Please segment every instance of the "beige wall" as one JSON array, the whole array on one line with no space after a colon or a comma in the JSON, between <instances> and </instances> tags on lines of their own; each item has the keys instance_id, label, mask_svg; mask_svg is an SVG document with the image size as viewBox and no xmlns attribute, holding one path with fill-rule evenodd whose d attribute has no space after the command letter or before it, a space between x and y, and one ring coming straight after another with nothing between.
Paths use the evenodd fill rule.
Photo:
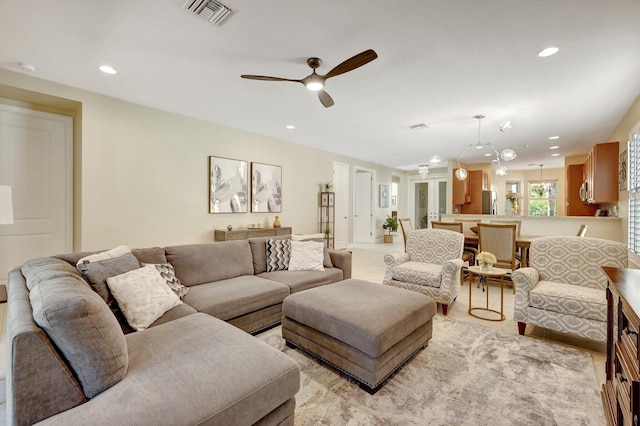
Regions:
<instances>
[{"instance_id":1,"label":"beige wall","mask_svg":"<svg viewBox=\"0 0 640 426\"><path fill-rule=\"evenodd\" d=\"M15 103L42 109L56 107L76 116L74 179L74 242L75 250L93 250L125 244L137 247L213 241L213 229L225 228L229 224L240 227L259 222L266 226L273 222L275 214L259 213L233 214L208 214L208 156L212 155L283 166L283 208L280 219L284 226L292 226L295 233L315 233L318 229L318 199L319 183L332 180L333 161L350 164L350 179L355 165L376 170L376 184L391 184L392 172L400 177L402 189L406 180L404 172L241 130L147 107L0 69L0 97L20 101ZM379 238L383 235L382 222L391 209L376 208L376 231ZM57 105L53 99L63 99Z\"/></svg>"}]
</instances>

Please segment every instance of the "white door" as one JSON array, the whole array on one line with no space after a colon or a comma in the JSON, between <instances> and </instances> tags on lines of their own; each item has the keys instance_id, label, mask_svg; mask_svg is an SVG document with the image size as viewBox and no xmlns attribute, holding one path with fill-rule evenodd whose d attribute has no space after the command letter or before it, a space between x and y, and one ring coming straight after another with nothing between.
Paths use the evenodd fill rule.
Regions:
<instances>
[{"instance_id":1,"label":"white door","mask_svg":"<svg viewBox=\"0 0 640 426\"><path fill-rule=\"evenodd\" d=\"M355 177L354 182L354 242L367 243L372 242L372 222L373 218L372 199L373 190L372 189L373 175L371 171L359 170L354 170Z\"/></svg>"},{"instance_id":2,"label":"white door","mask_svg":"<svg viewBox=\"0 0 640 426\"><path fill-rule=\"evenodd\" d=\"M348 179L349 165L343 163L333 162L333 186L335 194L335 220L334 243L334 248L339 249L347 248L348 234L348 198L349 194L348 187Z\"/></svg>"},{"instance_id":3,"label":"white door","mask_svg":"<svg viewBox=\"0 0 640 426\"><path fill-rule=\"evenodd\" d=\"M445 175L435 175L424 180L418 176L411 176L408 178L409 186L409 206L410 218L413 225L414 229L427 228L431 227L431 221L438 221L441 214L446 214L447 179Z\"/></svg>"},{"instance_id":4,"label":"white door","mask_svg":"<svg viewBox=\"0 0 640 426\"><path fill-rule=\"evenodd\" d=\"M14 224L0 225L0 281L5 281L8 269L33 258L72 251L72 119L68 117L0 104L0 184L12 186Z\"/></svg>"}]
</instances>

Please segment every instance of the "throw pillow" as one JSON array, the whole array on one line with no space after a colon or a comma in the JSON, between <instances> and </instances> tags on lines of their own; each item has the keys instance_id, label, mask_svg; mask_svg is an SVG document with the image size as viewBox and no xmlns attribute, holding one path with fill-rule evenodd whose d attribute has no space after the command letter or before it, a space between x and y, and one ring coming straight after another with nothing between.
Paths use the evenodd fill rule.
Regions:
<instances>
[{"instance_id":1,"label":"throw pillow","mask_svg":"<svg viewBox=\"0 0 640 426\"><path fill-rule=\"evenodd\" d=\"M101 261L119 257L127 253L131 253L131 248L127 246L122 245L113 249L106 251L86 256L78 260L76 266L85 263L99 262Z\"/></svg>"},{"instance_id":2,"label":"throw pillow","mask_svg":"<svg viewBox=\"0 0 640 426\"><path fill-rule=\"evenodd\" d=\"M166 284L180 299L185 296L188 292L189 288L181 284L181 282L175 274L175 271L173 267L170 263L153 264L147 263L142 263L142 266L146 266L150 265L155 267L165 281Z\"/></svg>"},{"instance_id":3,"label":"throw pillow","mask_svg":"<svg viewBox=\"0 0 640 426\"><path fill-rule=\"evenodd\" d=\"M324 253L324 244L319 242L307 241L308 242L298 241L291 241L291 254L289 262L289 271L301 271L305 270L316 271L324 271L323 263Z\"/></svg>"},{"instance_id":4,"label":"throw pillow","mask_svg":"<svg viewBox=\"0 0 640 426\"><path fill-rule=\"evenodd\" d=\"M137 331L143 330L147 328L168 310L183 303L178 297L166 284L164 279L154 265L148 265L143 267L123 274L108 278L107 283L112 293L130 325Z\"/></svg>"},{"instance_id":5,"label":"throw pillow","mask_svg":"<svg viewBox=\"0 0 640 426\"><path fill-rule=\"evenodd\" d=\"M325 268L332 268L333 266L328 250L324 236L321 232L317 234L311 234L303 235L305 234L292 235L292 240L297 241L311 241L322 242L324 245L324 258L323 263Z\"/></svg>"},{"instance_id":6,"label":"throw pillow","mask_svg":"<svg viewBox=\"0 0 640 426\"><path fill-rule=\"evenodd\" d=\"M110 291L107 285L107 278L131 271L140 268L140 263L132 253L128 252L118 257L92 262L85 259L83 263L79 263L77 267L91 287L107 304L122 327L123 332L128 333L133 330L127 326L126 319L120 310L116 301Z\"/></svg>"},{"instance_id":7,"label":"throw pillow","mask_svg":"<svg viewBox=\"0 0 640 426\"><path fill-rule=\"evenodd\" d=\"M283 240L270 239L266 241L266 272L280 271L288 269L291 249L291 240L287 239Z\"/></svg>"}]
</instances>

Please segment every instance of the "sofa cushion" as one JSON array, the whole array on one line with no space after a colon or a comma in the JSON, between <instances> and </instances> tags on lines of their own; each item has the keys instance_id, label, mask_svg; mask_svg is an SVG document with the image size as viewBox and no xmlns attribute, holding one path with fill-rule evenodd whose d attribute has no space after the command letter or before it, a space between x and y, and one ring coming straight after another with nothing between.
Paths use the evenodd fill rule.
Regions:
<instances>
[{"instance_id":1,"label":"sofa cushion","mask_svg":"<svg viewBox=\"0 0 640 426\"><path fill-rule=\"evenodd\" d=\"M41 282L32 289L29 296L33 311L34 320L47 334L67 361L81 385L85 396L91 398L120 381L127 374L128 360L127 344L120 326L103 299L90 288L82 278L70 273L67 277L59 277Z\"/></svg>"},{"instance_id":2,"label":"sofa cushion","mask_svg":"<svg viewBox=\"0 0 640 426\"><path fill-rule=\"evenodd\" d=\"M107 283L111 292L117 301L120 308L126 317L128 324L137 331L143 330L147 328L168 310L182 303L179 298L169 287L154 265L148 265L107 279Z\"/></svg>"},{"instance_id":3,"label":"sofa cushion","mask_svg":"<svg viewBox=\"0 0 640 426\"><path fill-rule=\"evenodd\" d=\"M65 261L49 257L44 257L31 260L21 266L21 271L26 280L27 287L30 291L41 282L58 277L67 277L70 275L74 275L82 279L82 275L76 268Z\"/></svg>"},{"instance_id":4,"label":"sofa cushion","mask_svg":"<svg viewBox=\"0 0 640 426\"><path fill-rule=\"evenodd\" d=\"M291 251L291 240L285 239L282 240L270 239L266 241L266 272L280 271L288 269Z\"/></svg>"},{"instance_id":5,"label":"sofa cushion","mask_svg":"<svg viewBox=\"0 0 640 426\"><path fill-rule=\"evenodd\" d=\"M272 240L283 240L290 239L290 236L286 235L284 236L262 237L249 238L248 241L250 245L254 270L255 275L262 273L266 271L266 241L271 239Z\"/></svg>"},{"instance_id":6,"label":"sofa cushion","mask_svg":"<svg viewBox=\"0 0 640 426\"><path fill-rule=\"evenodd\" d=\"M124 255L95 262L85 263L79 263L78 268L90 285L93 290L105 301L122 327L123 332L127 333L132 331L127 322L115 299L109 290L107 283L107 278L131 271L140 267L140 263L132 253L125 253Z\"/></svg>"},{"instance_id":7,"label":"sofa cushion","mask_svg":"<svg viewBox=\"0 0 640 426\"><path fill-rule=\"evenodd\" d=\"M421 262L414 262L410 261L399 265L394 270L392 278L397 281L439 288L441 284L442 276L442 266L438 265Z\"/></svg>"},{"instance_id":8,"label":"sofa cushion","mask_svg":"<svg viewBox=\"0 0 640 426\"><path fill-rule=\"evenodd\" d=\"M165 247L166 258L174 267L176 274L184 286L190 286L218 281L245 275L253 275L254 271L252 255L249 244L246 240L230 241L218 243L193 244Z\"/></svg>"},{"instance_id":9,"label":"sofa cushion","mask_svg":"<svg viewBox=\"0 0 640 426\"><path fill-rule=\"evenodd\" d=\"M320 233L316 234L295 234L290 237L294 241L309 241L322 242L324 245L324 256L323 263L325 268L329 268L333 267L333 266L326 242L326 238L325 240L324 235L324 234Z\"/></svg>"},{"instance_id":10,"label":"sofa cushion","mask_svg":"<svg viewBox=\"0 0 640 426\"><path fill-rule=\"evenodd\" d=\"M294 396L300 385L299 367L292 359L233 326L204 314L194 314L126 337L131 353L128 376L115 387L101 394L89 402L45 420L44 424L85 425L96 423L115 425L123 425L135 423L162 425L252 425Z\"/></svg>"},{"instance_id":11,"label":"sofa cushion","mask_svg":"<svg viewBox=\"0 0 640 426\"><path fill-rule=\"evenodd\" d=\"M541 281L530 291L530 306L535 308L598 321L606 322L607 306L605 290L548 281Z\"/></svg>"},{"instance_id":12,"label":"sofa cushion","mask_svg":"<svg viewBox=\"0 0 640 426\"><path fill-rule=\"evenodd\" d=\"M289 287L284 284L250 275L246 275L224 280L192 286L189 293L183 298L184 302L194 307L197 311L206 313L223 320L229 320L274 305L281 303L284 298L290 294Z\"/></svg>"},{"instance_id":13,"label":"sofa cushion","mask_svg":"<svg viewBox=\"0 0 640 426\"><path fill-rule=\"evenodd\" d=\"M173 267L170 263L162 263L158 264L146 263L142 263L143 266L150 265L154 266L160 274L164 280L166 284L179 298L181 298L188 293L189 289L188 287L182 285L180 281L175 274L175 271Z\"/></svg>"},{"instance_id":14,"label":"sofa cushion","mask_svg":"<svg viewBox=\"0 0 640 426\"><path fill-rule=\"evenodd\" d=\"M291 254L289 262L289 271L324 271L323 260L324 244L311 241L304 242L300 241L291 241Z\"/></svg>"},{"instance_id":15,"label":"sofa cushion","mask_svg":"<svg viewBox=\"0 0 640 426\"><path fill-rule=\"evenodd\" d=\"M344 279L342 270L337 268L325 268L324 271L278 271L261 273L258 277L286 284L290 289L291 294L308 289L341 281Z\"/></svg>"},{"instance_id":16,"label":"sofa cushion","mask_svg":"<svg viewBox=\"0 0 640 426\"><path fill-rule=\"evenodd\" d=\"M130 249L132 253L140 262L149 263L166 263L167 261L163 248L159 247L154 247L150 248L135 249L137 248ZM69 253L56 255L54 257L65 261L75 266L81 258L104 251L103 249L102 251L82 252Z\"/></svg>"}]
</instances>

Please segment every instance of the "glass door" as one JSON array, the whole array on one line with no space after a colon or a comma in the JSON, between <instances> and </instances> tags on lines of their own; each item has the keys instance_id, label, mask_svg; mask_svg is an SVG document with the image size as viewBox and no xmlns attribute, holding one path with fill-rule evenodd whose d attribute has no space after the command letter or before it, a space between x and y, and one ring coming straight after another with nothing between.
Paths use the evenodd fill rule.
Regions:
<instances>
[{"instance_id":1,"label":"glass door","mask_svg":"<svg viewBox=\"0 0 640 426\"><path fill-rule=\"evenodd\" d=\"M411 212L411 221L415 229L427 228L431 227L431 221L438 221L441 215L446 213L447 177L435 175L426 179L416 176L409 177L409 212Z\"/></svg>"}]
</instances>

